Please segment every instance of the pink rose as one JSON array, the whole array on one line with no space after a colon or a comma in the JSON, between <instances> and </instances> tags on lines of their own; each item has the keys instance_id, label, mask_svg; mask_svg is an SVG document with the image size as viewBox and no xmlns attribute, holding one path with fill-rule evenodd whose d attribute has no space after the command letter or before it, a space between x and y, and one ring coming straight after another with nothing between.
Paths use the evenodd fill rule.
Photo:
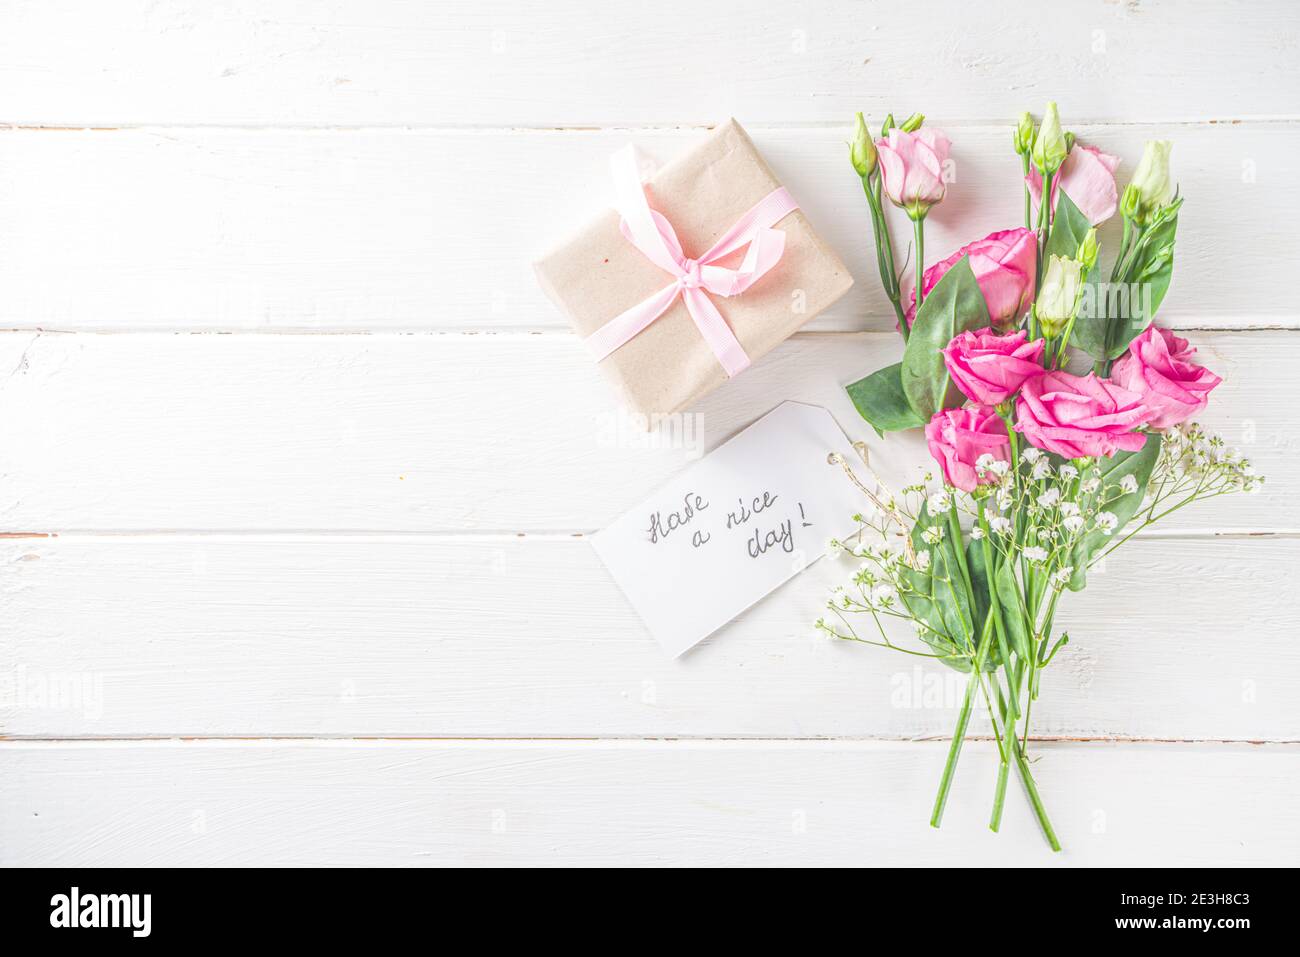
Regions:
<instances>
[{"instance_id":1,"label":"pink rose","mask_svg":"<svg viewBox=\"0 0 1300 957\"><path fill-rule=\"evenodd\" d=\"M1032 231L1020 228L995 232L963 247L946 259L929 267L923 274L923 291L926 296L945 274L964 256L969 255L971 268L983 294L994 326L1005 326L1019 318L1031 305L1034 297L1037 248L1037 237ZM913 288L904 290L904 301L909 303L906 319L910 328L915 316L915 292Z\"/></svg>"},{"instance_id":2,"label":"pink rose","mask_svg":"<svg viewBox=\"0 0 1300 957\"><path fill-rule=\"evenodd\" d=\"M1092 373L1082 377L1059 371L1053 371L1025 381L1016 404L1016 428L1033 446L1070 458L1112 456L1116 450L1136 451L1143 447L1147 437L1132 430L1147 422L1148 411L1140 396Z\"/></svg>"},{"instance_id":3,"label":"pink rose","mask_svg":"<svg viewBox=\"0 0 1300 957\"><path fill-rule=\"evenodd\" d=\"M949 485L967 492L973 491L977 485L994 481L994 474L978 475L974 466L981 456L987 454L1004 461L1010 462L1009 441L1004 422L993 409L986 406L969 405L961 408L943 410L935 414L925 428L925 434L930 452L941 467L944 480Z\"/></svg>"},{"instance_id":4,"label":"pink rose","mask_svg":"<svg viewBox=\"0 0 1300 957\"><path fill-rule=\"evenodd\" d=\"M1206 408L1209 392L1222 382L1221 378L1191 360L1196 351L1187 341L1153 324L1131 342L1127 353L1114 364L1112 378L1116 383L1138 394L1149 410L1148 424L1153 428L1162 429L1184 422Z\"/></svg>"},{"instance_id":5,"label":"pink rose","mask_svg":"<svg viewBox=\"0 0 1300 957\"><path fill-rule=\"evenodd\" d=\"M890 130L888 137L876 142L882 176L883 189L894 204L908 211L909 216L914 219L924 216L931 205L943 200L946 190L943 175L943 167L948 157L950 142L943 132L929 128L923 128L911 133L894 128Z\"/></svg>"},{"instance_id":6,"label":"pink rose","mask_svg":"<svg viewBox=\"0 0 1300 957\"><path fill-rule=\"evenodd\" d=\"M1045 370L1039 362L1046 342L1041 338L1028 343L1026 331L1022 330L1006 335L997 335L991 327L972 332L968 331L955 336L943 351L946 366L955 384L971 401L992 406L1007 401L1018 391L1027 379L1044 374Z\"/></svg>"},{"instance_id":7,"label":"pink rose","mask_svg":"<svg viewBox=\"0 0 1300 957\"><path fill-rule=\"evenodd\" d=\"M1115 173L1121 159L1092 147L1076 144L1053 178L1052 191L1053 212L1058 201L1059 191L1063 189L1091 225L1097 225L1113 216L1117 208L1118 196ZM1035 211L1041 202L1042 180L1037 170L1031 166L1026 181L1032 195Z\"/></svg>"}]
</instances>

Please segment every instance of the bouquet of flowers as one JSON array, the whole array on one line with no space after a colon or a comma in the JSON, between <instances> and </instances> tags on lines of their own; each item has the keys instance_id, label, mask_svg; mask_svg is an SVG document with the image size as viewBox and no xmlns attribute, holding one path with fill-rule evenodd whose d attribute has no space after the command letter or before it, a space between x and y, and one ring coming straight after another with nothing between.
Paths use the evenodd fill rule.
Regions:
<instances>
[{"instance_id":1,"label":"bouquet of flowers","mask_svg":"<svg viewBox=\"0 0 1300 957\"><path fill-rule=\"evenodd\" d=\"M1061 127L1056 104L1050 102L1040 123L1026 112L1013 133L1024 193L1024 226L992 233L925 268L924 226L927 213L946 196L949 139L914 115L898 126L889 116L874 141L860 113L849 152L870 206L880 277L905 344L903 359L847 387L856 408L879 434L921 427L940 474L894 492L873 474L860 445L867 482L858 479L854 463L832 456L867 497L855 535L832 546L861 562L850 586L837 589L817 627L830 636L931 657L969 676L930 822L939 826L972 711L983 701L996 736L1000 764L989 827L999 830L1010 769L1016 769L1050 847L1061 849L1026 761L1031 712L1042 674L1069 639L1053 630L1061 596L1085 588L1088 572L1129 538L1192 502L1257 488L1262 481L1246 461L1192 421L1221 379L1197 363L1188 342L1152 322L1170 284L1180 199L1170 180L1168 142L1151 142L1121 195L1114 176L1120 159L1080 143ZM912 276L898 274L885 199L905 212L913 228ZM1107 281L1101 280L1097 226L1119 210L1123 234ZM891 640L884 624L890 617L909 621L926 650L904 648Z\"/></svg>"}]
</instances>

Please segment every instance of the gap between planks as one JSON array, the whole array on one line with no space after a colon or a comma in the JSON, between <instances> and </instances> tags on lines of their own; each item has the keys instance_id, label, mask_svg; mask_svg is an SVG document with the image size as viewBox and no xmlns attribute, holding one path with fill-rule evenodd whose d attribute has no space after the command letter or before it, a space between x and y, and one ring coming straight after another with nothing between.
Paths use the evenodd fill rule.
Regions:
<instances>
[{"instance_id":1,"label":"gap between planks","mask_svg":"<svg viewBox=\"0 0 1300 957\"><path fill-rule=\"evenodd\" d=\"M526 539L541 541L562 541L585 540L600 529L515 531L510 529L444 530L321 529L317 528L285 529L239 529L157 528L153 529L68 529L49 531L0 531L0 540L38 540L61 539L83 543L101 540L128 540L138 542L163 541L191 538L209 541L251 541L284 542L308 539L326 542L332 540L361 541L444 542L462 540L482 543ZM1172 528L1139 532L1134 539L1157 540L1291 539L1300 538L1300 529L1182 529Z\"/></svg>"},{"instance_id":2,"label":"gap between planks","mask_svg":"<svg viewBox=\"0 0 1300 957\"><path fill-rule=\"evenodd\" d=\"M502 338L531 337L571 338L575 335L567 329L549 325L522 324L517 326L468 326L464 327L392 326L370 329L353 326L324 326L309 328L281 326L215 328L190 326L142 326L120 325L109 328L85 326L58 326L10 327L0 329L0 335L61 336L190 335L199 336L310 337L314 336L397 337L450 337L473 336ZM1171 328L1181 332L1300 332L1300 314L1292 316L1267 314L1262 316L1198 317L1188 323L1179 323L1176 317ZM804 330L793 333L789 338L795 340L847 338L865 336L889 337L895 334L887 330L862 328L849 330ZM882 314L871 313L863 316L866 321L889 318Z\"/></svg>"},{"instance_id":3,"label":"gap between planks","mask_svg":"<svg viewBox=\"0 0 1300 957\"><path fill-rule=\"evenodd\" d=\"M77 749L146 747L161 748L299 747L327 749L355 747L359 748L412 747L469 749L552 748L557 746L588 750L725 749L762 750L776 748L821 750L829 747L862 751L944 745L952 740L950 735L940 735L911 738L859 736L831 737L756 737L696 736L504 737L368 736L219 736L150 735L111 737L78 736L74 737L0 736L0 751L50 748ZM1300 740L1265 740L1210 738L1147 738L1120 736L1043 736L1031 736L1028 743L1052 746L1097 745L1191 747L1244 747L1289 750L1300 748ZM989 735L967 735L966 740L988 744L995 740Z\"/></svg>"},{"instance_id":4,"label":"gap between planks","mask_svg":"<svg viewBox=\"0 0 1300 957\"><path fill-rule=\"evenodd\" d=\"M354 125L320 124L131 123L108 125L79 125L72 123L20 123L0 121L0 131L61 133L70 132L218 132L362 134L379 133L492 135L513 134L585 134L614 132L636 134L648 134L683 131L706 131L716 127L717 123L568 125L540 124L376 124ZM1300 114L1262 114L1237 117L1146 117L1140 120L1120 120L1102 117L1080 117L1070 119L1073 126L1122 128L1160 125L1187 127L1212 126L1284 126L1300 124ZM832 121L745 123L746 130L761 131L849 129L852 118ZM944 129L971 130L1014 127L1014 118L989 117L944 122Z\"/></svg>"}]
</instances>

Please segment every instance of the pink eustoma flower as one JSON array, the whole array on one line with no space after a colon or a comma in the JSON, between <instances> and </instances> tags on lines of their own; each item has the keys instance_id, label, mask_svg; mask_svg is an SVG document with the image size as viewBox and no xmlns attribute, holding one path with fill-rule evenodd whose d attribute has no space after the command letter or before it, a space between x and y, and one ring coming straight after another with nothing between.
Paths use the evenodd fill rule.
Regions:
<instances>
[{"instance_id":1,"label":"pink eustoma flower","mask_svg":"<svg viewBox=\"0 0 1300 957\"><path fill-rule=\"evenodd\" d=\"M1045 344L1043 338L1028 343L1026 331L1022 330L1006 335L999 335L990 327L973 332L967 331L955 336L943 351L945 364L954 382L966 397L975 402L992 406L1009 401L1026 381L1045 372L1040 360Z\"/></svg>"},{"instance_id":2,"label":"pink eustoma flower","mask_svg":"<svg viewBox=\"0 0 1300 957\"><path fill-rule=\"evenodd\" d=\"M947 258L929 267L923 274L923 293L927 295L945 274L964 256L969 255L971 268L985 299L992 324L999 327L1011 324L1027 311L1034 298L1037 249L1037 234L1022 227L995 232L963 247ZM916 313L914 289L904 289L904 301L909 303L906 319L910 328Z\"/></svg>"},{"instance_id":3,"label":"pink eustoma flower","mask_svg":"<svg viewBox=\"0 0 1300 957\"><path fill-rule=\"evenodd\" d=\"M1076 144L1053 178L1052 189L1052 203L1054 212L1059 199L1059 192L1063 190L1092 226L1098 225L1115 214L1118 203L1118 191L1115 174L1121 159L1092 147ZM1042 179L1037 170L1031 166L1026 181L1032 197L1036 215L1042 192Z\"/></svg>"},{"instance_id":4,"label":"pink eustoma flower","mask_svg":"<svg viewBox=\"0 0 1300 957\"><path fill-rule=\"evenodd\" d=\"M1130 343L1129 351L1114 364L1112 379L1125 388L1140 395L1149 412L1148 424L1153 428L1164 429L1183 422L1202 411L1208 403L1208 394L1221 383L1222 378L1191 360L1196 350L1185 340L1164 329L1152 325Z\"/></svg>"},{"instance_id":5,"label":"pink eustoma flower","mask_svg":"<svg viewBox=\"0 0 1300 957\"><path fill-rule=\"evenodd\" d=\"M986 406L969 405L962 408L942 410L934 415L924 430L930 452L941 467L944 480L950 486L968 492L974 491L977 485L994 481L995 477L992 473L978 474L975 467L980 457L987 454L1004 461L1010 461L1009 440L1004 423L995 410Z\"/></svg>"},{"instance_id":6,"label":"pink eustoma flower","mask_svg":"<svg viewBox=\"0 0 1300 957\"><path fill-rule=\"evenodd\" d=\"M909 133L896 128L891 129L887 137L876 142L884 191L894 204L906 210L912 219L923 218L930 206L943 200L946 190L943 167L948 157L951 141L940 131L928 127Z\"/></svg>"},{"instance_id":7,"label":"pink eustoma flower","mask_svg":"<svg viewBox=\"0 0 1300 957\"><path fill-rule=\"evenodd\" d=\"M1055 370L1024 382L1016 403L1016 428L1032 446L1070 458L1111 456L1118 450L1137 451L1145 445L1146 435L1132 431L1147 422L1149 411L1138 394L1091 373L1082 377Z\"/></svg>"}]
</instances>

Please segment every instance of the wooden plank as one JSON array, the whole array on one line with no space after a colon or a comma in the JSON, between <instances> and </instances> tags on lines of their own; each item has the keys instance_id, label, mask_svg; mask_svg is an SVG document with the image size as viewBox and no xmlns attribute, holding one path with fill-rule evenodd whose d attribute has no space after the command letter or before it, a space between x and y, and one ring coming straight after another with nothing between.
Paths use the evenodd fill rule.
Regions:
<instances>
[{"instance_id":1,"label":"wooden plank","mask_svg":"<svg viewBox=\"0 0 1300 957\"><path fill-rule=\"evenodd\" d=\"M771 11L671 0L645 7L598 5L580 0L535 5L519 0L499 0L455 7L388 0L337 0L323 7L286 0L241 0L219 6L140 0L90 6L61 0L9 9L0 36L0 121L99 126L143 123L541 126L631 124L706 124L731 114L769 122L839 122L860 108L877 116L919 108L966 120L1002 119L1059 99L1075 123L1097 118L1178 120L1296 114L1298 87L1293 55L1300 19L1294 3L1053 4L1031 7L1005 0L973 6L953 0L928 5L924 16L909 15L895 4L823 3Z\"/></svg>"},{"instance_id":2,"label":"wooden plank","mask_svg":"<svg viewBox=\"0 0 1300 957\"><path fill-rule=\"evenodd\" d=\"M0 744L0 862L8 866L460 865L970 865L1097 866L1290 865L1300 853L1300 839L1291 823L1300 791L1300 754L1294 746L1190 745L1063 745L1042 747L1033 771L1065 850L1056 856L1046 849L1023 797L1012 789L1000 835L986 829L996 758L990 746L972 743L963 757L941 830L928 828L928 808L947 746L869 742L452 742Z\"/></svg>"},{"instance_id":3,"label":"wooden plank","mask_svg":"<svg viewBox=\"0 0 1300 957\"><path fill-rule=\"evenodd\" d=\"M604 526L694 459L787 398L827 405L851 433L868 439L880 472L899 486L933 465L918 433L877 440L851 407L840 385L898 358L897 335L805 336L793 340L649 438L614 410L611 393L580 346L568 335L233 336L156 334L117 336L0 334L0 471L0 526L10 531L167 530L587 531ZM1300 439L1290 411L1298 344L1295 332L1197 334L1203 362L1226 377L1204 420L1246 451L1270 481L1262 493L1228 499L1173 515L1169 528L1300 529L1300 479L1291 467Z\"/></svg>"},{"instance_id":4,"label":"wooden plank","mask_svg":"<svg viewBox=\"0 0 1300 957\"><path fill-rule=\"evenodd\" d=\"M705 134L697 130L638 132L265 131L187 129L106 131L0 131L0 328L286 330L292 331L568 328L533 280L529 262L608 203L607 156L631 138L661 160L672 158ZM1161 320L1182 327L1296 326L1300 315L1285 283L1275 282L1277 258L1300 254L1290 223L1300 217L1300 184L1276 158L1300 153L1300 125L1142 125L1075 128L1080 136L1122 156L1121 183L1128 181L1147 139L1175 140L1174 166L1186 204L1180 231L1175 283ZM844 153L848 127L824 129L752 129L758 145L858 280L848 296L808 327L815 331L889 330L894 316L879 287L866 202ZM1007 126L953 129L956 183L928 219L926 247L933 262L992 230L1016 225L1023 219L1018 159L1009 150ZM912 234L904 217L895 217L899 263L905 258ZM1103 263L1118 250L1118 225L1103 230Z\"/></svg>"},{"instance_id":5,"label":"wooden plank","mask_svg":"<svg viewBox=\"0 0 1300 957\"><path fill-rule=\"evenodd\" d=\"M811 627L832 587L847 581L854 568L847 562L821 561L679 661L670 661L650 638L584 540L577 538L159 536L12 540L0 543L0 611L8 625L0 651L0 729L9 736L57 737L391 735L444 737L733 736L908 738L951 734L966 677L923 659L822 638ZM1066 595L1057 617L1072 639L1048 672L1032 715L1038 735L1175 739L1300 740L1300 650L1293 639L1300 598L1290 583L1300 552L1295 538L1189 539L1130 541L1080 595ZM921 649L904 626L890 631L901 646ZM981 708L972 733L991 732Z\"/></svg>"}]
</instances>

